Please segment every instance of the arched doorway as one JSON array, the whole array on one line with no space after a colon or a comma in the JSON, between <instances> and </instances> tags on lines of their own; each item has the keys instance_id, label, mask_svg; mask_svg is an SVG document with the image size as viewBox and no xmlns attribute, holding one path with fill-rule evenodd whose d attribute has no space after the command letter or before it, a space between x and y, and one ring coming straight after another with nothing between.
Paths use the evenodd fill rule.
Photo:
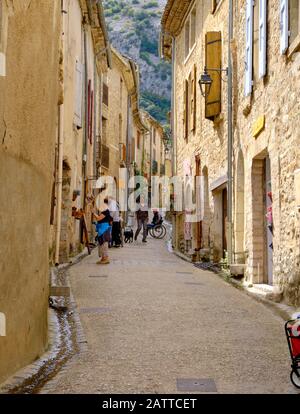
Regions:
<instances>
[{"instance_id":1,"label":"arched doorway","mask_svg":"<svg viewBox=\"0 0 300 414\"><path fill-rule=\"evenodd\" d=\"M253 158L251 179L252 185L252 244L250 251L249 259L252 264L250 269L253 283L261 283L273 285L273 234L274 230L273 225L272 202L273 198L272 193L271 168L269 154L265 151L254 159Z\"/></svg>"}]
</instances>

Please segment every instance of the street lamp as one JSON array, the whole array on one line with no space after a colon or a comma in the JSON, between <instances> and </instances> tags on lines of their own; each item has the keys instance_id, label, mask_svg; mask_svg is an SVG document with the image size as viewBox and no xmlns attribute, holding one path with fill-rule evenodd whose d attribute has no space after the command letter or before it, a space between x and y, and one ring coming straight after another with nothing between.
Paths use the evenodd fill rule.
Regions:
<instances>
[{"instance_id":1,"label":"street lamp","mask_svg":"<svg viewBox=\"0 0 300 414\"><path fill-rule=\"evenodd\" d=\"M211 89L212 83L213 82L211 76L207 73L207 69L208 68L204 67L204 72L201 76L200 81L199 79L199 84L202 96L205 98L209 95Z\"/></svg>"},{"instance_id":2,"label":"street lamp","mask_svg":"<svg viewBox=\"0 0 300 414\"><path fill-rule=\"evenodd\" d=\"M215 69L207 68L205 65L204 70L204 71L200 78L199 83L200 88L202 96L206 99L209 95L212 85L213 81L209 73L207 72L210 71L225 72L228 77L228 68L224 69Z\"/></svg>"}]
</instances>

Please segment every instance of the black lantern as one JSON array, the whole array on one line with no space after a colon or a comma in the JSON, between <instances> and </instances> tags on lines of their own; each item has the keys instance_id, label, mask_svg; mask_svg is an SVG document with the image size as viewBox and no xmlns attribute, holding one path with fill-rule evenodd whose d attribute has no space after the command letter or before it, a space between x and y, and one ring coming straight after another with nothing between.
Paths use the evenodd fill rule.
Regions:
<instances>
[{"instance_id":1,"label":"black lantern","mask_svg":"<svg viewBox=\"0 0 300 414\"><path fill-rule=\"evenodd\" d=\"M208 68L204 67L204 72L201 76L200 81L199 79L199 84L201 91L202 96L206 98L209 94L211 89L212 83L213 82L211 76L208 74L207 69Z\"/></svg>"}]
</instances>

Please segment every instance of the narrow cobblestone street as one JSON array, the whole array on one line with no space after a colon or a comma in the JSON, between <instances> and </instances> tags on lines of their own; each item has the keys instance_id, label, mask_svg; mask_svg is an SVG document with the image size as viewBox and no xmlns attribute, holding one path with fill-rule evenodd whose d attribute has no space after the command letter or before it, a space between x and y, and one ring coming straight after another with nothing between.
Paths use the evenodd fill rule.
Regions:
<instances>
[{"instance_id":1,"label":"narrow cobblestone street","mask_svg":"<svg viewBox=\"0 0 300 414\"><path fill-rule=\"evenodd\" d=\"M200 270L169 252L164 242L150 240L146 246L139 242L111 252L111 264L106 267L96 265L97 258L96 251L92 255L70 269L71 283L89 350L75 357L52 382L48 383L43 393L177 393L177 379L214 379L218 393L296 393L289 381L289 358L282 320L266 307L230 285L213 273Z\"/></svg>"}]
</instances>

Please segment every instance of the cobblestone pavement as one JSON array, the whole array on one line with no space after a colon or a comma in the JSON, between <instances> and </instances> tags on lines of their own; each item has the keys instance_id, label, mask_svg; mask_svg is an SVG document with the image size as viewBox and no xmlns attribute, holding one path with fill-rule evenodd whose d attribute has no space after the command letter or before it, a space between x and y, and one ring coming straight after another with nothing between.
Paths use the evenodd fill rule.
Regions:
<instances>
[{"instance_id":1,"label":"cobblestone pavement","mask_svg":"<svg viewBox=\"0 0 300 414\"><path fill-rule=\"evenodd\" d=\"M283 321L269 309L233 287L211 272L200 270L169 252L163 242L150 239L146 246L140 242L111 251L111 264L105 267L94 264L97 260L96 251L70 270L71 283L89 350L75 357L54 381L48 384L44 391L50 393L177 393L177 379L213 379L218 393L296 393L289 381L290 366Z\"/></svg>"}]
</instances>

